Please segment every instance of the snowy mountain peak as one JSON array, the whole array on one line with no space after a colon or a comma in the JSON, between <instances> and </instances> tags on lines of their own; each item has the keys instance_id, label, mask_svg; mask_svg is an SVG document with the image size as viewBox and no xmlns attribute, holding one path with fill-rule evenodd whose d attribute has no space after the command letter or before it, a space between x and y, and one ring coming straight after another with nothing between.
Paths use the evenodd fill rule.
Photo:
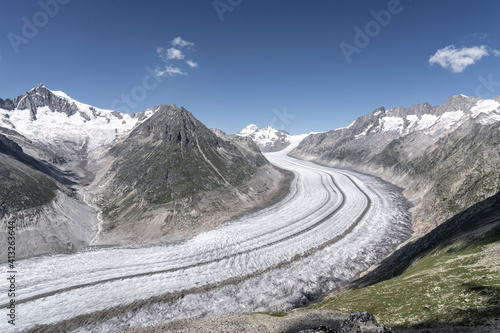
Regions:
<instances>
[{"instance_id":1,"label":"snowy mountain peak","mask_svg":"<svg viewBox=\"0 0 500 333\"><path fill-rule=\"evenodd\" d=\"M254 124L250 124L242 129L241 131L237 133L237 135L244 136L249 136L253 133L259 130L259 128L258 126Z\"/></svg>"},{"instance_id":2,"label":"snowy mountain peak","mask_svg":"<svg viewBox=\"0 0 500 333\"><path fill-rule=\"evenodd\" d=\"M12 137L12 139L22 137L31 141L46 146L49 142L54 148L52 153L40 152L39 157L47 160L55 156L63 155L61 149L74 152L81 150L82 145L88 149L90 154L97 153L115 140L130 132L137 124L148 118L154 111L144 111L139 114L124 114L111 110L102 109L77 101L61 91L52 91L40 83L32 89L17 97L13 100L8 99L0 100L0 132Z\"/></svg>"},{"instance_id":3,"label":"snowy mountain peak","mask_svg":"<svg viewBox=\"0 0 500 333\"><path fill-rule=\"evenodd\" d=\"M283 150L291 144L296 142L300 137L300 140L304 138L304 135L296 136L291 136L288 132L280 130L275 129L269 125L261 129L255 124L250 124L236 134L240 136L249 137L258 145L262 152L274 152Z\"/></svg>"},{"instance_id":4,"label":"snowy mountain peak","mask_svg":"<svg viewBox=\"0 0 500 333\"><path fill-rule=\"evenodd\" d=\"M38 85L31 89L31 91L33 90L40 89L44 88L47 89L44 85L43 83L39 83Z\"/></svg>"}]
</instances>

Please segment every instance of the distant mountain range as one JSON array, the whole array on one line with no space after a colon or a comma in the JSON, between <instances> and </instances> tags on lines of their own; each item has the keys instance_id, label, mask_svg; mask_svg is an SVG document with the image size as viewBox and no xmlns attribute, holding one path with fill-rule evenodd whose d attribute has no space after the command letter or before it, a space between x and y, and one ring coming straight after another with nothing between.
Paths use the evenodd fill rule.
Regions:
<instances>
[{"instance_id":1,"label":"distant mountain range","mask_svg":"<svg viewBox=\"0 0 500 333\"><path fill-rule=\"evenodd\" d=\"M155 107L136 114L124 114L111 110L102 109L76 101L63 92L51 90L40 84L14 99L0 99L0 216L0 225L15 220L20 241L16 250L18 257L42 253L76 251L92 242L96 244L124 244L178 240L215 226L233 217L271 202L280 196L285 183L285 173L270 165L253 142L247 138L220 137L208 129L187 111L174 105Z\"/></svg>"},{"instance_id":2,"label":"distant mountain range","mask_svg":"<svg viewBox=\"0 0 500 333\"><path fill-rule=\"evenodd\" d=\"M500 156L498 147L500 140L500 98L486 99L456 94L441 106L432 107L427 103L415 105L408 108L400 107L386 110L382 107L356 120L348 127L308 136L289 155L302 159L310 160L326 165L357 170L378 176L405 189L405 195L414 205L412 210L414 227L416 236L423 235L448 218L472 205L493 195L500 189Z\"/></svg>"}]
</instances>

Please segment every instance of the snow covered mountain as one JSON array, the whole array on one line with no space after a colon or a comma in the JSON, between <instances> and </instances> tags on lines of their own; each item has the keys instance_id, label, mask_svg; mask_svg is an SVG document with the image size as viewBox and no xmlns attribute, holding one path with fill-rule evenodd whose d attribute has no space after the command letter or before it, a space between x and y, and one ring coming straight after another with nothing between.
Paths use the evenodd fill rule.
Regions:
<instances>
[{"instance_id":1,"label":"snow covered mountain","mask_svg":"<svg viewBox=\"0 0 500 333\"><path fill-rule=\"evenodd\" d=\"M130 132L132 128L152 115L152 111L145 111L138 114L124 114L111 110L102 109L76 101L61 91L51 91L41 83L34 88L12 100L8 99L4 100L0 99L0 132L21 145L26 152L33 156L59 165L62 169L71 170L82 176L86 172L81 167L87 158L96 158L116 140Z\"/></svg>"},{"instance_id":2,"label":"snow covered mountain","mask_svg":"<svg viewBox=\"0 0 500 333\"><path fill-rule=\"evenodd\" d=\"M109 243L155 242L172 238L181 239L212 227L235 215L241 214L256 206L272 202L281 192L285 177L283 172L273 167L256 148L252 150L246 142L239 143L231 138L221 139L208 129L186 110L172 105L154 107L136 114L123 114L113 110L102 109L77 101L61 91L52 91L40 84L14 99L0 99L0 222L0 228L10 221L17 224L20 243L17 249L17 257L42 253L76 251L92 242Z\"/></svg>"},{"instance_id":3,"label":"snow covered mountain","mask_svg":"<svg viewBox=\"0 0 500 333\"><path fill-rule=\"evenodd\" d=\"M258 146L262 152L273 152L280 151L288 147L291 143L295 143L299 142L308 135L291 135L287 132L282 130L277 130L273 128L269 125L262 129L260 129L256 124L250 124L244 128L239 132L235 135L246 137L250 137Z\"/></svg>"},{"instance_id":4,"label":"snow covered mountain","mask_svg":"<svg viewBox=\"0 0 500 333\"><path fill-rule=\"evenodd\" d=\"M500 96L489 100L457 94L448 99L443 105L433 107L427 103L415 105L408 108L400 107L389 109L379 108L368 114L357 119L348 127L308 136L289 155L299 158L311 160L327 165L353 169L379 176L406 189L405 194L414 204L414 227L417 234L423 234L453 215L494 194L500 189L500 172L497 166L500 162L498 147L500 128Z\"/></svg>"}]
</instances>

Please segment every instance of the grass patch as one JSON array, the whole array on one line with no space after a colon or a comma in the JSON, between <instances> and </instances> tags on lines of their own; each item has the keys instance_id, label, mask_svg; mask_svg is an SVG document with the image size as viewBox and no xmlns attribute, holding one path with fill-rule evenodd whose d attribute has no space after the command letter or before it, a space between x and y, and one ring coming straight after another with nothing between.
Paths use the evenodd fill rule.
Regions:
<instances>
[{"instance_id":1,"label":"grass patch","mask_svg":"<svg viewBox=\"0 0 500 333\"><path fill-rule=\"evenodd\" d=\"M500 230L494 230L482 239L462 239L437 248L418 259L402 274L389 280L364 288L345 293L309 307L313 309L329 309L343 312L368 311L374 315L380 323L396 327L408 327L421 328L437 326L441 324L472 325L485 325L493 318L500 318L500 258L498 250L500 239ZM485 252L495 246L497 250Z\"/></svg>"}]
</instances>

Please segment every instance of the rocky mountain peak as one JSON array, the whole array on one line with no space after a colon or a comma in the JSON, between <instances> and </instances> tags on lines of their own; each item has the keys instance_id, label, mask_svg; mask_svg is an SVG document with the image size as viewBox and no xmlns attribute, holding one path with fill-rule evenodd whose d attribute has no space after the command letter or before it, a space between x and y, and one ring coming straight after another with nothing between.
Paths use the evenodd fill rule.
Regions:
<instances>
[{"instance_id":1,"label":"rocky mountain peak","mask_svg":"<svg viewBox=\"0 0 500 333\"><path fill-rule=\"evenodd\" d=\"M44 86L43 83L39 83L39 84L30 90L30 92L33 91L37 91L50 90Z\"/></svg>"},{"instance_id":2,"label":"rocky mountain peak","mask_svg":"<svg viewBox=\"0 0 500 333\"><path fill-rule=\"evenodd\" d=\"M52 91L47 88L41 83L29 91L15 98L13 102L13 109L21 109L19 110L30 109L31 120L37 120L37 110L41 107L49 107L52 111L65 113L68 117L74 114L79 110L75 103L70 102L53 94Z\"/></svg>"},{"instance_id":3,"label":"rocky mountain peak","mask_svg":"<svg viewBox=\"0 0 500 333\"><path fill-rule=\"evenodd\" d=\"M469 110L478 102L479 98L475 97L469 97L461 94L452 96L441 106L437 108L437 115L440 115L446 112L460 111L464 111Z\"/></svg>"},{"instance_id":4,"label":"rocky mountain peak","mask_svg":"<svg viewBox=\"0 0 500 333\"><path fill-rule=\"evenodd\" d=\"M196 119L189 111L182 107L180 108L173 104L171 105L161 105L149 110L153 112L150 118L135 128L130 135L132 137L148 138L153 141L165 141L171 144L177 144L181 142L188 144L195 138L203 138L210 141L216 141L216 136Z\"/></svg>"}]
</instances>

